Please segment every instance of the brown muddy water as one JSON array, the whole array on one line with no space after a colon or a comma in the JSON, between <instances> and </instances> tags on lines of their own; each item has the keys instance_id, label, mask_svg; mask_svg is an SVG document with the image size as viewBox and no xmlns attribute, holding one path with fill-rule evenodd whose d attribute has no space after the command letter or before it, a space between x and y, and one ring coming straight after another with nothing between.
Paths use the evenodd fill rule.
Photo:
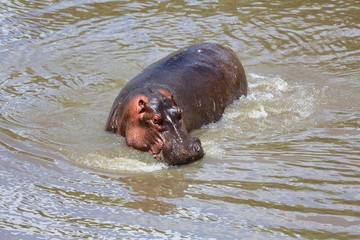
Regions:
<instances>
[{"instance_id":1,"label":"brown muddy water","mask_svg":"<svg viewBox=\"0 0 360 240\"><path fill-rule=\"evenodd\" d=\"M1 0L0 8L0 239L275 239L360 239L360 5L358 0L314 1L229 1L224 0L186 1L122 1L80 0L37 1ZM179 48L204 41L220 43L230 47L238 54L247 72L251 94L231 105L220 122L208 125L192 133L203 141L206 156L200 161L187 166L170 168L155 161L148 155L129 149L122 139L104 131L104 125L112 103L122 86L145 67Z\"/></svg>"}]
</instances>

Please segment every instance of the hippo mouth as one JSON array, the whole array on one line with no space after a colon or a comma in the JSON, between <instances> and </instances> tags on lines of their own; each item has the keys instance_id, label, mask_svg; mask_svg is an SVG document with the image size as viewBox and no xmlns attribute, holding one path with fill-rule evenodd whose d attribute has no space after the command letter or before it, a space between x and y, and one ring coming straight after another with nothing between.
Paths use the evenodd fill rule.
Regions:
<instances>
[{"instance_id":1,"label":"hippo mouth","mask_svg":"<svg viewBox=\"0 0 360 240\"><path fill-rule=\"evenodd\" d=\"M162 137L160 137L156 139L155 143L153 143L149 150L149 152L155 159L159 160L163 160L164 158L163 156L164 140Z\"/></svg>"},{"instance_id":2,"label":"hippo mouth","mask_svg":"<svg viewBox=\"0 0 360 240\"><path fill-rule=\"evenodd\" d=\"M159 160L163 160L163 156L162 152L163 152L161 148L159 151L155 151L155 152L151 150L150 152L155 159Z\"/></svg>"}]
</instances>

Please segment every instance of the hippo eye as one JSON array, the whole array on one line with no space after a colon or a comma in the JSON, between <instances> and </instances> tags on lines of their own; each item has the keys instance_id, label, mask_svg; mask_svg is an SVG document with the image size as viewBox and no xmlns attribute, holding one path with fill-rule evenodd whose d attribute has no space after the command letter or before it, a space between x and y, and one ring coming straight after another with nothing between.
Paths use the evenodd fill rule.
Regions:
<instances>
[{"instance_id":1,"label":"hippo eye","mask_svg":"<svg viewBox=\"0 0 360 240\"><path fill-rule=\"evenodd\" d=\"M162 120L161 116L157 115L154 115L152 119L152 123L156 125L161 125L162 121Z\"/></svg>"}]
</instances>

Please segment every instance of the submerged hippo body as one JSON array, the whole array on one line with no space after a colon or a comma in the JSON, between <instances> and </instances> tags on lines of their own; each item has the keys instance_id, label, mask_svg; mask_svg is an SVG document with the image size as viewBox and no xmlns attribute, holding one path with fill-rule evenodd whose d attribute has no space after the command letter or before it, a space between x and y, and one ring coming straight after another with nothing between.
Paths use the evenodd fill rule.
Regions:
<instances>
[{"instance_id":1,"label":"submerged hippo body","mask_svg":"<svg viewBox=\"0 0 360 240\"><path fill-rule=\"evenodd\" d=\"M172 165L186 164L199 159L203 157L204 153L199 139L190 136L188 132L201 127L202 125L217 121L220 119L226 107L236 99L247 94L247 81L243 67L233 51L218 44L205 43L182 49L166 57L151 65L124 86L114 102L107 121L106 130L124 136L128 145L138 150L150 152L154 157Z\"/></svg>"}]
</instances>

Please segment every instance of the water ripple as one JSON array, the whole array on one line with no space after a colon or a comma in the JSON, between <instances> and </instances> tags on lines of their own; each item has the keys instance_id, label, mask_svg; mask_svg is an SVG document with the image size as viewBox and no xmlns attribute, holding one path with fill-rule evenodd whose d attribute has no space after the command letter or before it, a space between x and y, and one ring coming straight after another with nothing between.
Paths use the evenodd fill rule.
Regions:
<instances>
[{"instance_id":1,"label":"water ripple","mask_svg":"<svg viewBox=\"0 0 360 240\"><path fill-rule=\"evenodd\" d=\"M126 238L153 238L160 239L179 238L200 239L211 238L234 239L241 237L245 239L269 239L310 238L359 239L359 126L359 34L359 6L356 1L305 2L301 1L187 1L114 1L92 0L60 1L35 1L3 0L0 7L0 203L0 238L97 238L101 239ZM104 132L104 126L111 103L125 83L147 66L173 51L185 46L205 41L219 42L236 50L247 71L250 89L248 97L235 102L226 111L221 121L204 127L192 134L201 138L206 152L204 160L178 168L157 163L148 155L129 149L123 139Z\"/></svg>"}]
</instances>

